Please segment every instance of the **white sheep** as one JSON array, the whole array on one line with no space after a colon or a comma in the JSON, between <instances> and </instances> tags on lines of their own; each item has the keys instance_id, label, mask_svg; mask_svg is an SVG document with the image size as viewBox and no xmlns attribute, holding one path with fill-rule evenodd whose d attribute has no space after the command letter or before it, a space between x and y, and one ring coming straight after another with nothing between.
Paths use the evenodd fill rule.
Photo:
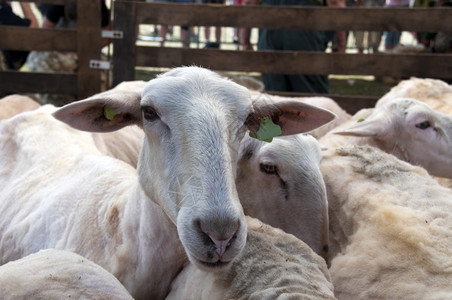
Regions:
<instances>
[{"instance_id":1,"label":"white sheep","mask_svg":"<svg viewBox=\"0 0 452 300\"><path fill-rule=\"evenodd\" d=\"M452 133L452 117L432 109L426 104L411 98L393 98L387 100L384 104L377 106L373 109L367 109L359 112L349 121L341 125L320 139L321 145L333 150L339 146L356 145L370 145L381 149L403 160L426 168L433 176L452 177Z\"/></svg>"},{"instance_id":2,"label":"white sheep","mask_svg":"<svg viewBox=\"0 0 452 300\"><path fill-rule=\"evenodd\" d=\"M319 144L312 136L304 135L277 137L270 143L257 140L246 135L240 144L238 167L236 182L240 200L246 215L258 218L265 223L283 230L296 236L312 247L317 254L326 257L328 241L328 214L326 193L322 176L319 169L321 154ZM94 133L96 144L101 152L120 159L134 165L134 157L138 157L138 153L141 143L140 130L133 132L135 128L130 126L111 133ZM333 110L340 118L339 122L343 122L349 117L333 100L324 97L294 98L276 96L265 94L257 94L262 101L280 101L295 100ZM133 81L120 83L113 90L139 91L143 89L145 83L141 81ZM338 123L338 118L329 123ZM320 128L324 131L329 125ZM266 171L262 168L272 168Z\"/></svg>"},{"instance_id":3,"label":"white sheep","mask_svg":"<svg viewBox=\"0 0 452 300\"><path fill-rule=\"evenodd\" d=\"M319 144L315 138L310 135L298 135L275 138L270 144L245 136L240 145L237 176L236 181L238 194L246 215L257 218L265 223L283 230L294 235L305 242L319 255L326 257L328 246L328 207L325 186L319 166L322 155Z\"/></svg>"},{"instance_id":4,"label":"white sheep","mask_svg":"<svg viewBox=\"0 0 452 300\"><path fill-rule=\"evenodd\" d=\"M306 135L297 135L281 137L276 137L271 143L263 142L245 135L240 144L238 167L236 182L240 200L246 215L258 218L265 223L283 230L296 236L312 247L317 254L326 257L328 241L328 213L326 193L322 176L319 169L321 154L319 144L313 137ZM111 133L100 133L95 136L96 145L102 152L127 162L132 165L134 156L138 157L138 151L141 144L139 132L127 132L135 128L130 126ZM291 100L300 101L313 105L320 104L321 108L332 109L339 114L340 122L344 122L348 116L333 100L324 97L296 98L282 97L265 94L257 94L262 101L284 101ZM132 81L119 84L112 90L141 90L144 86L144 81ZM338 118L329 123L337 123ZM321 130L325 130L327 126L321 126Z\"/></svg>"},{"instance_id":5,"label":"white sheep","mask_svg":"<svg viewBox=\"0 0 452 300\"><path fill-rule=\"evenodd\" d=\"M410 97L426 103L434 109L449 115L452 115L452 86L441 80L435 79L413 77L407 80L401 81L398 85L394 87L377 102L377 106L381 105L393 98L400 97ZM441 185L452 188L452 179L450 178L436 177L436 179Z\"/></svg>"},{"instance_id":6,"label":"white sheep","mask_svg":"<svg viewBox=\"0 0 452 300\"><path fill-rule=\"evenodd\" d=\"M192 263L207 270L216 270L227 266L242 250L245 244L247 226L234 183L239 144L247 129L258 132L260 118L269 117L280 126L283 135L312 130L332 117L332 113L294 101L269 102L251 101L246 89L205 69L194 67L175 68L147 83L142 95L127 91L110 91L64 106L52 114L57 118L78 129L89 131L113 131L128 125L139 124L145 133L137 170L119 160L103 155L93 142L91 135L69 127L40 110L22 113L0 123L0 180L5 187L0 196L0 260L2 264L47 248L66 249L77 253L91 260L116 276L135 298L161 298L166 295L170 283L185 262L187 256Z\"/></svg>"},{"instance_id":7,"label":"white sheep","mask_svg":"<svg viewBox=\"0 0 452 300\"><path fill-rule=\"evenodd\" d=\"M18 260L0 266L0 298L3 299L77 299L115 299L119 300L134 299L114 276L99 266L85 258L68 251L50 249L46 249L30 255Z\"/></svg>"},{"instance_id":8,"label":"white sheep","mask_svg":"<svg viewBox=\"0 0 452 300\"><path fill-rule=\"evenodd\" d=\"M439 185L425 170L402 161L374 147L364 146L337 149L337 153L324 156L321 163L321 169L327 186L330 218L331 273L337 299L448 299L452 294L452 195L450 190Z\"/></svg>"},{"instance_id":9,"label":"white sheep","mask_svg":"<svg viewBox=\"0 0 452 300\"><path fill-rule=\"evenodd\" d=\"M191 264L185 267L172 284L172 289L167 299L194 299L198 300L233 299L335 299L330 277L324 260L313 252L311 248L295 237L247 216L248 226L247 243L243 252L235 258L232 264L226 268L210 273L200 269Z\"/></svg>"},{"instance_id":10,"label":"white sheep","mask_svg":"<svg viewBox=\"0 0 452 300\"><path fill-rule=\"evenodd\" d=\"M9 118L21 112L26 111L37 109L41 105L31 98L27 96L15 94L4 97L0 99L0 120L3 119Z\"/></svg>"}]
</instances>

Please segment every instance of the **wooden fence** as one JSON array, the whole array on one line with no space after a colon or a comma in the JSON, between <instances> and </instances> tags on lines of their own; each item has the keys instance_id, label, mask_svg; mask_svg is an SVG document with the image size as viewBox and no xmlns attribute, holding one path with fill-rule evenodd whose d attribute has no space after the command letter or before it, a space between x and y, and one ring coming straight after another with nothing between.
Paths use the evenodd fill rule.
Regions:
<instances>
[{"instance_id":1,"label":"wooden fence","mask_svg":"<svg viewBox=\"0 0 452 300\"><path fill-rule=\"evenodd\" d=\"M136 66L169 68L184 65L198 65L221 71L260 72L264 73L369 75L382 76L452 78L452 54L352 54L284 51L238 51L213 49L169 48L137 46L137 25L142 24L152 24L194 26L213 26L281 29L340 30L403 31L426 32L452 32L452 23L447 21L452 17L452 8L349 8L238 6L158 3L150 3L135 1L115 0L113 4L115 30L122 32L124 38L114 39L113 62L113 86L125 80L133 80ZM69 94L84 98L100 91L100 70L91 68L90 61L100 59L101 26L99 21L100 6L98 1L86 0L77 0L78 21L76 29L37 29L9 26L0 26L0 49L15 50L42 50L73 51L78 53L78 69L76 74L62 73L40 73L9 71L0 71L0 93L46 93ZM339 95L329 95L348 111L353 112L362 107L374 106L375 97ZM41 3L64 4L66 0L42 0Z\"/></svg>"},{"instance_id":2,"label":"wooden fence","mask_svg":"<svg viewBox=\"0 0 452 300\"><path fill-rule=\"evenodd\" d=\"M0 49L7 50L44 51L48 50L78 52L78 66L77 73L43 73L11 71L0 71L0 94L19 93L42 93L74 95L80 99L99 92L101 85L101 70L90 68L90 60L100 60L101 52L101 27L100 20L101 10L99 1L87 0L77 0L77 27L73 29L47 29L0 25ZM40 0L39 3L56 4L65 4L66 0ZM35 2L29 0L21 2Z\"/></svg>"},{"instance_id":3,"label":"wooden fence","mask_svg":"<svg viewBox=\"0 0 452 300\"><path fill-rule=\"evenodd\" d=\"M136 29L138 24L152 24L194 26L213 26L282 29L327 30L411 31L416 32L452 32L452 23L445 21L452 18L452 8L348 8L302 7L236 6L208 4L193 4L149 3L134 1L115 0L114 5L114 29L123 31L125 37L114 41L113 68L113 85L125 80L134 80L135 66L169 68L184 65L198 65L220 71L235 71L292 74L323 74L368 75L382 76L448 78L452 78L452 54L432 54L428 53L400 54L354 54L280 51L246 51L136 46ZM327 95L337 100L348 112L354 112L360 108L373 106L376 101L375 97L338 95Z\"/></svg>"}]
</instances>

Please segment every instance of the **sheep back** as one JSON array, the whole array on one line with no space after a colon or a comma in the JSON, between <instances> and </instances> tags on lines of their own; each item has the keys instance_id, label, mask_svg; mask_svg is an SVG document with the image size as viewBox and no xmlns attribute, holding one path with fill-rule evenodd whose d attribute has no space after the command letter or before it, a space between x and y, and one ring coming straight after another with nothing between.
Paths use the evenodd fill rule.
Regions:
<instances>
[{"instance_id":1,"label":"sheep back","mask_svg":"<svg viewBox=\"0 0 452 300\"><path fill-rule=\"evenodd\" d=\"M340 299L439 299L452 294L452 287L449 282L452 277L452 196L449 190L439 185L424 169L410 165L376 148L365 146L338 149L336 156L324 157L321 166L328 192L330 223L330 245L333 246L330 271L335 288L336 296Z\"/></svg>"}]
</instances>

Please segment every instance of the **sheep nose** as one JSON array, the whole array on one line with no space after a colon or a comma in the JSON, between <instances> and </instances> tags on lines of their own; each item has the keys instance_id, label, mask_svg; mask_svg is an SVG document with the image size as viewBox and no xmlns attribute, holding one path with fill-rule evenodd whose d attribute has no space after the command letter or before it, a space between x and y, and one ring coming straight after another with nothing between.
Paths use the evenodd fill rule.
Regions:
<instances>
[{"instance_id":1,"label":"sheep nose","mask_svg":"<svg viewBox=\"0 0 452 300\"><path fill-rule=\"evenodd\" d=\"M233 236L230 236L229 238L222 240L217 239L210 235L209 234L209 238L212 240L216 247L216 252L219 256L221 258L225 252L230 243L229 243Z\"/></svg>"},{"instance_id":2,"label":"sheep nose","mask_svg":"<svg viewBox=\"0 0 452 300\"><path fill-rule=\"evenodd\" d=\"M213 245L215 247L215 251L218 255L220 259L224 255L228 248L233 242L233 240L236 235L238 231L240 226L240 222L238 221L221 222L221 224L214 222L213 224L209 222L204 222L199 222L199 226L202 232L206 235L207 243Z\"/></svg>"}]
</instances>

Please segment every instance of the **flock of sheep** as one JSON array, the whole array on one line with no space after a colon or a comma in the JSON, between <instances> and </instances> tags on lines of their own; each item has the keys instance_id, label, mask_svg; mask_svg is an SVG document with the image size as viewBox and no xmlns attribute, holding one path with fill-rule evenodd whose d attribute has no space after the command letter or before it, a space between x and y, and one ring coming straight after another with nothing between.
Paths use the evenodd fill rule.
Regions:
<instances>
[{"instance_id":1,"label":"flock of sheep","mask_svg":"<svg viewBox=\"0 0 452 300\"><path fill-rule=\"evenodd\" d=\"M452 87L439 80L413 78L402 82L379 100L376 106L351 116L329 98L286 98L254 92L211 71L196 67L181 67L169 71L148 82L125 82L111 90L61 107L41 106L22 96L14 95L0 100L0 215L0 299L54 298L135 299L452 299L452 120ZM263 135L272 142L258 140Z\"/></svg>"}]
</instances>

